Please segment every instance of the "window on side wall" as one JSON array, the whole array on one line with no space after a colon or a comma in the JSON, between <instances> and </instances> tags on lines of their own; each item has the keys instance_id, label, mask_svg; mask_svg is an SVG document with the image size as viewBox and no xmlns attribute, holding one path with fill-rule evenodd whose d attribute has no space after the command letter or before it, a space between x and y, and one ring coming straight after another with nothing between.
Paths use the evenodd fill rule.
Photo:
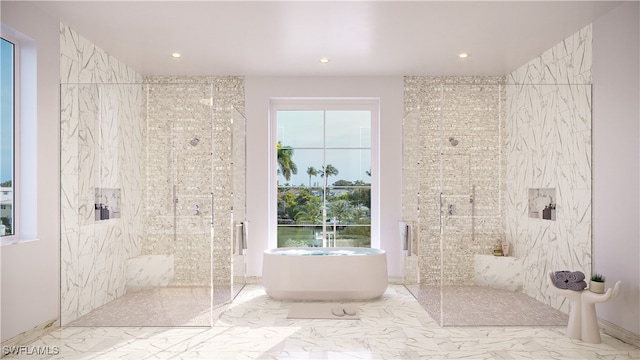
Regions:
<instances>
[{"instance_id":1,"label":"window on side wall","mask_svg":"<svg viewBox=\"0 0 640 360\"><path fill-rule=\"evenodd\" d=\"M0 102L0 176L0 236L11 236L16 234L16 196L17 192L15 187L16 181L15 139L16 121L16 62L17 47L16 42L2 37L0 47Z\"/></svg>"},{"instance_id":2,"label":"window on side wall","mask_svg":"<svg viewBox=\"0 0 640 360\"><path fill-rule=\"evenodd\" d=\"M345 99L337 100L277 99L271 101L272 141L271 167L275 184L272 188L272 226L276 228L276 247L377 247L380 243L375 240L377 232L378 196L378 135L379 99Z\"/></svg>"}]
</instances>

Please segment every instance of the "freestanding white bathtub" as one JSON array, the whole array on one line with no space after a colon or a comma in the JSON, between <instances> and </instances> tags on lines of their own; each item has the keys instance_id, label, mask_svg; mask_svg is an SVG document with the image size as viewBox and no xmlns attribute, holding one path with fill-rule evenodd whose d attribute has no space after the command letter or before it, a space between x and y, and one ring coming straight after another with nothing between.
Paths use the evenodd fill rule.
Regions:
<instances>
[{"instance_id":1,"label":"freestanding white bathtub","mask_svg":"<svg viewBox=\"0 0 640 360\"><path fill-rule=\"evenodd\" d=\"M298 300L365 300L377 298L384 293L388 284L386 251L378 249L342 247L343 248L283 248L264 250L262 280L266 292L269 296L277 299Z\"/></svg>"}]
</instances>

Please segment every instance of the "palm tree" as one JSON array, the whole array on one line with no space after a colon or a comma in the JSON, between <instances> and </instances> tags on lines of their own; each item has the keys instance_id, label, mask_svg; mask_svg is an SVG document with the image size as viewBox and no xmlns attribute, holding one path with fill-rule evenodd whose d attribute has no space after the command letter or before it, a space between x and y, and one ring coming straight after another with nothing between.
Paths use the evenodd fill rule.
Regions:
<instances>
[{"instance_id":1,"label":"palm tree","mask_svg":"<svg viewBox=\"0 0 640 360\"><path fill-rule=\"evenodd\" d=\"M342 199L331 202L329 205L329 210L330 216L334 218L339 222L345 219L350 214L351 210L351 205L349 201Z\"/></svg>"},{"instance_id":2,"label":"palm tree","mask_svg":"<svg viewBox=\"0 0 640 360\"><path fill-rule=\"evenodd\" d=\"M296 207L296 212L294 218L298 223L318 224L322 224L322 206L320 201L315 200L311 200L301 205Z\"/></svg>"},{"instance_id":3,"label":"palm tree","mask_svg":"<svg viewBox=\"0 0 640 360\"><path fill-rule=\"evenodd\" d=\"M277 147L277 154L278 168L279 166L278 172L282 174L287 181L289 181L292 174L297 174L297 168L296 164L292 160L293 154L293 150L291 147L283 146L278 140Z\"/></svg>"},{"instance_id":4,"label":"palm tree","mask_svg":"<svg viewBox=\"0 0 640 360\"><path fill-rule=\"evenodd\" d=\"M338 169L333 166L334 165L328 164L326 166L322 166L321 170L319 172L320 176L325 178L324 184L326 188L327 185L328 177L331 176L338 175L339 173Z\"/></svg>"},{"instance_id":5,"label":"palm tree","mask_svg":"<svg viewBox=\"0 0 640 360\"><path fill-rule=\"evenodd\" d=\"M356 224L370 224L370 218L365 209L361 205L360 207L352 208L351 213L350 211L351 221L352 222Z\"/></svg>"},{"instance_id":6,"label":"palm tree","mask_svg":"<svg viewBox=\"0 0 640 360\"><path fill-rule=\"evenodd\" d=\"M309 187L311 187L311 177L313 176L317 176L319 171L312 166L307 168L307 173L309 176Z\"/></svg>"}]
</instances>

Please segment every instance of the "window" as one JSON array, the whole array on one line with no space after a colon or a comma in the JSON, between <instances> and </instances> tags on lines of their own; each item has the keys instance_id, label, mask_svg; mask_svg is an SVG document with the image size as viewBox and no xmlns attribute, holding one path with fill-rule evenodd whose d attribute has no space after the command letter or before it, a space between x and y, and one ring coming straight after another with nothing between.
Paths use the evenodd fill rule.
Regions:
<instances>
[{"instance_id":1,"label":"window","mask_svg":"<svg viewBox=\"0 0 640 360\"><path fill-rule=\"evenodd\" d=\"M378 100L272 100L271 107L273 131L272 136L275 155L272 164L277 179L272 204L276 214L274 224L276 228L277 247L372 247L372 230L377 225L371 220L377 218L377 134Z\"/></svg>"},{"instance_id":2,"label":"window","mask_svg":"<svg viewBox=\"0 0 640 360\"><path fill-rule=\"evenodd\" d=\"M1 206L0 211L0 236L15 235L15 205L14 201L15 167L15 145L14 141L15 137L15 94L16 54L15 43L1 37L0 52L0 137L0 186L1 188L0 199Z\"/></svg>"}]
</instances>

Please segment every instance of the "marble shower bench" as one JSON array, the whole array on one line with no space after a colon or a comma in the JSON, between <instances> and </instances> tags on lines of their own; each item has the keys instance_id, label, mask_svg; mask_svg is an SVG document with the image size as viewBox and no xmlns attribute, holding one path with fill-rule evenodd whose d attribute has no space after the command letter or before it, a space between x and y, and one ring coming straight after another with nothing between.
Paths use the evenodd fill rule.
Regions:
<instances>
[{"instance_id":1,"label":"marble shower bench","mask_svg":"<svg viewBox=\"0 0 640 360\"><path fill-rule=\"evenodd\" d=\"M148 288L162 286L168 286L171 281L174 277L174 259L173 255L142 255L126 260L125 279L126 277L126 291L135 291Z\"/></svg>"},{"instance_id":2,"label":"marble shower bench","mask_svg":"<svg viewBox=\"0 0 640 360\"><path fill-rule=\"evenodd\" d=\"M494 288L515 291L522 291L523 283L523 264L521 260L517 258L508 256L500 256L476 254L474 257L474 284L478 286L486 286Z\"/></svg>"}]
</instances>

